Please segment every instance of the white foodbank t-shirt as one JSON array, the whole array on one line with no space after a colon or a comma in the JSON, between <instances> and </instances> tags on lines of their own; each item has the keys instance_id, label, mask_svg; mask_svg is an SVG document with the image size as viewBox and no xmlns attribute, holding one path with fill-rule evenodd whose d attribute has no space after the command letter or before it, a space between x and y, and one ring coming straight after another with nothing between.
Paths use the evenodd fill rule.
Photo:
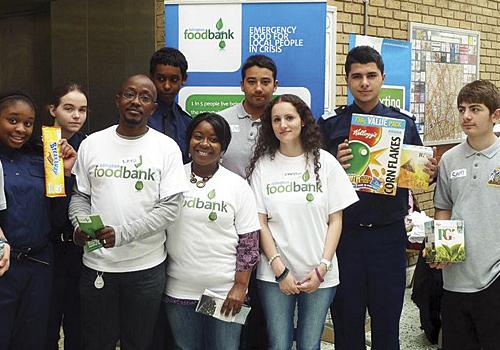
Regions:
<instances>
[{"instance_id":1,"label":"white foodbank t-shirt","mask_svg":"<svg viewBox=\"0 0 500 350\"><path fill-rule=\"evenodd\" d=\"M91 197L91 214L100 214L104 225L115 226L132 222L147 215L160 200L187 190L187 182L184 172L179 147L172 139L150 128L146 134L136 139L126 139L116 135L116 125L88 136L81 144L73 171L76 176L78 190ZM109 249L101 249L84 253L83 264L95 270L107 272L115 272L138 271L153 267L161 263L166 257L164 244L166 239L165 231L163 230L156 234L135 240L127 244Z\"/></svg>"},{"instance_id":2,"label":"white foodbank t-shirt","mask_svg":"<svg viewBox=\"0 0 500 350\"><path fill-rule=\"evenodd\" d=\"M258 212L268 216L268 225L284 264L288 267L296 279L302 280L319 264L323 254L328 226L328 220L329 214L342 210L358 200L357 196L344 170L335 158L326 151L320 150L320 157L321 167L319 171L321 185L317 186L312 156L306 168L305 156L289 157L282 155L278 150L273 161L267 156L259 160L251 177L251 184L255 194ZM271 282L275 282L275 276L269 265L266 257L262 254L257 271L257 279ZM337 259L335 255L332 261L332 270L326 274L325 279L320 288L332 287L339 284Z\"/></svg>"},{"instance_id":3,"label":"white foodbank t-shirt","mask_svg":"<svg viewBox=\"0 0 500 350\"><path fill-rule=\"evenodd\" d=\"M254 196L249 185L244 179L221 166L203 188L199 188L194 184L190 183L190 191L184 194L184 200L180 215L174 224L168 228L167 248L168 252L167 278L165 294L175 298L195 300L199 299L203 292L207 288L225 297L233 285L236 268L236 257L239 235L255 231L260 229ZM191 175L191 164L186 164L185 168L186 176Z\"/></svg>"}]
</instances>

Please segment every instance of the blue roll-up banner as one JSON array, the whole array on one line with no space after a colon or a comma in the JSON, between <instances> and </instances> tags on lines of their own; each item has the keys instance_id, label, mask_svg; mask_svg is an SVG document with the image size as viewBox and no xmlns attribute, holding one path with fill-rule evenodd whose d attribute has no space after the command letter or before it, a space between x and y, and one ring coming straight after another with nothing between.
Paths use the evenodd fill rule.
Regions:
<instances>
[{"instance_id":1,"label":"blue roll-up banner","mask_svg":"<svg viewBox=\"0 0 500 350\"><path fill-rule=\"evenodd\" d=\"M310 106L316 118L320 117L324 110L326 1L287 2L283 1L266 2L234 1L207 3L195 3L187 1L165 1L165 46L178 48L186 57L189 65L187 85L180 90L179 103L191 116L206 111L218 112L240 102L244 97L240 88L241 76L240 67L248 56L256 54L263 54L272 58L277 65L279 86L275 94L292 93L298 95Z\"/></svg>"},{"instance_id":2,"label":"blue roll-up banner","mask_svg":"<svg viewBox=\"0 0 500 350\"><path fill-rule=\"evenodd\" d=\"M411 43L407 41L403 41L390 39L350 34L349 41L349 49L359 46L367 45L377 50L382 56L384 63L385 80L379 96L382 103L386 105L408 110L410 109L410 95L411 73ZM348 92L348 104L353 103L353 98L350 92Z\"/></svg>"}]
</instances>

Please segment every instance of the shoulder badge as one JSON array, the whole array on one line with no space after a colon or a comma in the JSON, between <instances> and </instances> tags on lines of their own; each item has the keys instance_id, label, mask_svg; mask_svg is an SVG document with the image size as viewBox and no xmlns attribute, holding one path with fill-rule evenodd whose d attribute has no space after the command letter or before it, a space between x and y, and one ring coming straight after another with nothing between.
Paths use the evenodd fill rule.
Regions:
<instances>
[{"instance_id":1,"label":"shoulder badge","mask_svg":"<svg viewBox=\"0 0 500 350\"><path fill-rule=\"evenodd\" d=\"M415 121L416 119L414 115L410 112L404 109L401 109L393 106L389 106L389 108L396 112L397 112L406 116L410 118Z\"/></svg>"},{"instance_id":2,"label":"shoulder badge","mask_svg":"<svg viewBox=\"0 0 500 350\"><path fill-rule=\"evenodd\" d=\"M343 105L339 107L334 109L332 113L326 114L328 113L323 114L321 118L325 120L329 119L330 118L335 117L343 112L346 107L346 105Z\"/></svg>"}]
</instances>

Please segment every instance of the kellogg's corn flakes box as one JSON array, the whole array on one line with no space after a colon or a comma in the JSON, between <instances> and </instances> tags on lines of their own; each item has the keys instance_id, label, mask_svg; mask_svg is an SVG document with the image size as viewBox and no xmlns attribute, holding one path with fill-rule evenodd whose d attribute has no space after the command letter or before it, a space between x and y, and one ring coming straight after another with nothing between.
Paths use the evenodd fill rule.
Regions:
<instances>
[{"instance_id":1,"label":"kellogg's corn flakes box","mask_svg":"<svg viewBox=\"0 0 500 350\"><path fill-rule=\"evenodd\" d=\"M406 121L402 119L384 117L375 115L353 114L349 136L349 146L352 152L353 159L349 161L350 167L346 170L355 190L365 192L394 196L396 195L397 187L397 180L400 169L400 164L401 148L403 141Z\"/></svg>"},{"instance_id":2,"label":"kellogg's corn flakes box","mask_svg":"<svg viewBox=\"0 0 500 350\"><path fill-rule=\"evenodd\" d=\"M451 262L453 263L465 261L464 228L464 220L435 220L424 223L425 233L425 244L426 260L428 263L435 262Z\"/></svg>"},{"instance_id":3,"label":"kellogg's corn flakes box","mask_svg":"<svg viewBox=\"0 0 500 350\"><path fill-rule=\"evenodd\" d=\"M420 146L403 144L402 147L400 166L400 171L397 183L399 187L412 189L413 190L424 190L428 188L430 175L424 171L426 162L428 161L428 157L433 157L433 151L431 147Z\"/></svg>"}]
</instances>

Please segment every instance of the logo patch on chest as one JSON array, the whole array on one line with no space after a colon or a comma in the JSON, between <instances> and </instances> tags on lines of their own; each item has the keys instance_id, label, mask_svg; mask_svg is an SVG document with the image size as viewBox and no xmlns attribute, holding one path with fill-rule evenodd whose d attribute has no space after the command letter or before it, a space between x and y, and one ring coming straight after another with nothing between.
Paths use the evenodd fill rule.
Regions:
<instances>
[{"instance_id":1,"label":"logo patch on chest","mask_svg":"<svg viewBox=\"0 0 500 350\"><path fill-rule=\"evenodd\" d=\"M496 187L500 187L500 166L498 166L494 169L493 170L488 179L488 185L494 186Z\"/></svg>"}]
</instances>

